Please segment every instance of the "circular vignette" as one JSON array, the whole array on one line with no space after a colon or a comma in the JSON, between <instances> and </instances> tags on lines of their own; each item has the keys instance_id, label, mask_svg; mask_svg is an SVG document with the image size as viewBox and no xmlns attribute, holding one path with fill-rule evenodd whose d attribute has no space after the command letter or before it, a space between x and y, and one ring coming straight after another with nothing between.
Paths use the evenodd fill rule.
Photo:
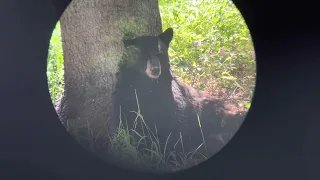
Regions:
<instances>
[{"instance_id":1,"label":"circular vignette","mask_svg":"<svg viewBox=\"0 0 320 180\"><path fill-rule=\"evenodd\" d=\"M50 94L61 121L68 131L84 148L105 160L119 165L126 168L152 172L173 172L192 167L210 157L226 145L240 127L250 106L255 84L255 55L249 32L240 13L230 1L225 0L189 1L159 0L159 11L154 1L139 4L126 1L112 4L100 1L101 4L87 3L82 0L76 0L71 3L63 14L54 31L50 43L47 72ZM116 89L118 66L122 62L126 63L123 58L126 51L122 43L122 39L131 39L143 35L157 36L170 27L173 28L174 34L168 50L172 72L178 77L173 84L175 102L179 108L191 107L195 111L201 113L191 114L187 111L183 112L184 116L188 115L196 121L193 125L184 129L178 129L186 134L186 138L191 138L186 131L201 133L198 138L204 140L196 145L189 143L196 150L202 149L206 154L209 148L212 154L194 156L192 151L184 152L184 144L179 135L171 137L180 139L181 149L184 154L178 158L176 154L171 156L161 151L162 144L157 144L158 148L148 147L154 154L142 153L137 144L141 142L130 138L135 134L118 125L117 116L114 112L112 92ZM141 97L137 98L140 91L135 94L137 99L149 101L143 92ZM207 128L207 126L217 127L214 131L206 130L202 131L202 127ZM215 117L216 121L207 123L207 117ZM151 145L157 142L150 134ZM201 126L203 116L206 124ZM182 94L185 90L192 95ZM182 99L193 99L193 101L187 101ZM151 110L147 111L143 109L144 112L155 112ZM187 118L188 123L193 120ZM207 91L199 94L198 91ZM117 11L112 10L117 7Z\"/></svg>"}]
</instances>

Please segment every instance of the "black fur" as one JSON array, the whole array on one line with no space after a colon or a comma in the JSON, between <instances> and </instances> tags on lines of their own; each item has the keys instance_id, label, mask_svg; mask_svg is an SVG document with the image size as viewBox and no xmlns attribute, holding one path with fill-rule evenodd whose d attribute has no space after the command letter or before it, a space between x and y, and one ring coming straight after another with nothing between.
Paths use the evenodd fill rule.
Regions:
<instances>
[{"instance_id":1,"label":"black fur","mask_svg":"<svg viewBox=\"0 0 320 180\"><path fill-rule=\"evenodd\" d=\"M127 48L124 54L124 61L121 66L118 75L118 81L115 93L116 114L120 114L120 105L121 107L121 115L123 123L127 123L130 130L133 126L133 122L136 116L135 114L128 111L138 111L135 90L138 97L141 114L142 114L147 125L154 131L154 125L156 125L159 139L161 146L160 148L163 149L168 136L171 132L170 140L168 144L167 150L173 150L174 143L180 138L179 134L181 131L184 148L183 150L179 141L174 150L178 153L185 152L187 153L197 148L203 141L201 131L198 122L198 115L199 115L205 140L208 140L209 135L221 132L221 121L225 111L223 102L216 100L202 92L200 92L180 81L171 74L168 52L168 48L173 36L173 30L170 28L158 36L145 36L139 37L133 40L125 40L124 43ZM145 73L147 60L155 56L160 61L161 67L161 75L156 79L152 79ZM160 39L162 44L161 51L159 54L158 41ZM200 152L204 153L205 149L201 147ZM142 129L138 128L140 134Z\"/></svg>"}]
</instances>

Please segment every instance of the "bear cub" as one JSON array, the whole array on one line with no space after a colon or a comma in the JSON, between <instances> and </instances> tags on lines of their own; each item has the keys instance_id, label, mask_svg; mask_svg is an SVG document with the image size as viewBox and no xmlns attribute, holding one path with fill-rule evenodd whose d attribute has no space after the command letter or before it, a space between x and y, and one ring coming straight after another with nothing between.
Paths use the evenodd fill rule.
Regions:
<instances>
[{"instance_id":1,"label":"bear cub","mask_svg":"<svg viewBox=\"0 0 320 180\"><path fill-rule=\"evenodd\" d=\"M123 41L125 48L121 65L117 74L117 83L115 93L115 113L126 129L130 130L134 129L135 138L140 138L144 136L152 137L153 141L151 141L146 138L140 141L141 151L145 148L149 149L156 146L162 153L166 148L166 153L173 152L178 156L182 153L188 153L194 151L205 153L209 150L204 146L203 142L211 143L210 137L214 136L222 131L221 122L228 116L227 112L228 108L222 101L215 99L203 92L197 91L192 87L182 82L171 73L168 49L173 37L173 29L169 28L157 36L141 36L134 39ZM137 112L142 115L137 117ZM237 117L240 115L234 113Z\"/></svg>"}]
</instances>

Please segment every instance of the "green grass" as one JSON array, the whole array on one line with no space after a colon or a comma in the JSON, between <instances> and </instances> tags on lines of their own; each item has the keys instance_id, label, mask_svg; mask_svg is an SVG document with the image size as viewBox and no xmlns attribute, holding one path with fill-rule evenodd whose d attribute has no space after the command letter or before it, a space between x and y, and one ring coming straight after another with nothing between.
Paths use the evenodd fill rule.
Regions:
<instances>
[{"instance_id":1,"label":"green grass","mask_svg":"<svg viewBox=\"0 0 320 180\"><path fill-rule=\"evenodd\" d=\"M255 61L252 56L254 52L252 43L249 31L240 13L230 1L226 0L159 0L161 16L164 29L172 26L174 30L174 37L169 51L173 72L182 80L199 90L205 90L211 94L221 98L234 100L239 106L239 108L243 108L250 103L253 93L255 82Z\"/></svg>"},{"instance_id":2,"label":"green grass","mask_svg":"<svg viewBox=\"0 0 320 180\"><path fill-rule=\"evenodd\" d=\"M159 0L160 11L164 30L169 27L174 28L174 38L170 45L169 53L171 61L173 73L178 76L181 80L199 90L203 90L219 98L231 100L237 104L239 109L245 110L249 108L254 89L256 73L254 51L250 35L245 23L240 13L229 0ZM186 152L180 157L174 157L173 154L164 154L164 147L160 147L157 140L156 132L151 132L144 122L143 116L139 112L131 112L137 114L136 122L144 127L145 133L138 135L134 128L130 130L124 128L123 124L119 125L117 132L110 140L111 144L109 154L122 155L116 161L124 161L131 167L137 167L142 164L149 168L167 171L173 171L189 167L192 159L193 152ZM47 72L49 88L53 104L63 96L64 81L63 76L64 72L63 65L64 62L61 41L60 24L58 23L53 33L49 47ZM153 142L153 146L145 150L151 152L151 156L147 157L137 150L138 143L143 143L147 138ZM183 136L177 143L183 143ZM175 160L168 162L170 156ZM135 137L141 137L136 140ZM200 122L198 127L201 128Z\"/></svg>"},{"instance_id":3,"label":"green grass","mask_svg":"<svg viewBox=\"0 0 320 180\"><path fill-rule=\"evenodd\" d=\"M179 170L184 169L190 167L195 164L189 161L193 160L194 156L199 148L204 144L204 138L202 143L195 150L191 152L185 152L181 154L177 154L174 150L166 154L167 147L167 143L162 147L160 146L157 134L157 132L153 132L146 124L142 114L140 112L140 108L138 98L136 93L136 97L138 112L132 111L136 116L133 129L129 129L125 128L124 123L120 114L120 122L119 126L115 135L110 138L109 155L116 157L117 162L116 163L121 165L126 164L127 167L133 168L139 170L154 170L158 172L167 172ZM151 147L147 147L143 149L142 148L143 152L138 150L139 145L147 140L151 141ZM180 138L175 144L181 143L183 148L183 138L180 133ZM142 128L142 134L138 133L136 129L139 124ZM198 116L199 127L202 134L201 124ZM166 143L170 139L170 135L168 135ZM206 159L208 155L203 157Z\"/></svg>"},{"instance_id":4,"label":"green grass","mask_svg":"<svg viewBox=\"0 0 320 180\"><path fill-rule=\"evenodd\" d=\"M58 99L62 97L64 88L64 62L62 46L61 40L60 23L58 22L55 29L54 29L50 42L47 61L47 73L49 88L49 92L50 92L53 103L55 103Z\"/></svg>"}]
</instances>

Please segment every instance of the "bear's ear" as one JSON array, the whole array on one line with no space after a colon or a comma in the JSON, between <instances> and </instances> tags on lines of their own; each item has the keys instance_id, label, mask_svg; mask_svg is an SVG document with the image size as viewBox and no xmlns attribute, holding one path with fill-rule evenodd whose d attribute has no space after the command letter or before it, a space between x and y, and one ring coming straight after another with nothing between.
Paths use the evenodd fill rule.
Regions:
<instances>
[{"instance_id":1,"label":"bear's ear","mask_svg":"<svg viewBox=\"0 0 320 180\"><path fill-rule=\"evenodd\" d=\"M168 29L164 31L164 32L159 35L159 37L168 48L171 41L172 41L173 35L173 30L172 28L168 28Z\"/></svg>"},{"instance_id":2,"label":"bear's ear","mask_svg":"<svg viewBox=\"0 0 320 180\"><path fill-rule=\"evenodd\" d=\"M134 40L123 40L124 46L127 47L133 45L134 45Z\"/></svg>"}]
</instances>

